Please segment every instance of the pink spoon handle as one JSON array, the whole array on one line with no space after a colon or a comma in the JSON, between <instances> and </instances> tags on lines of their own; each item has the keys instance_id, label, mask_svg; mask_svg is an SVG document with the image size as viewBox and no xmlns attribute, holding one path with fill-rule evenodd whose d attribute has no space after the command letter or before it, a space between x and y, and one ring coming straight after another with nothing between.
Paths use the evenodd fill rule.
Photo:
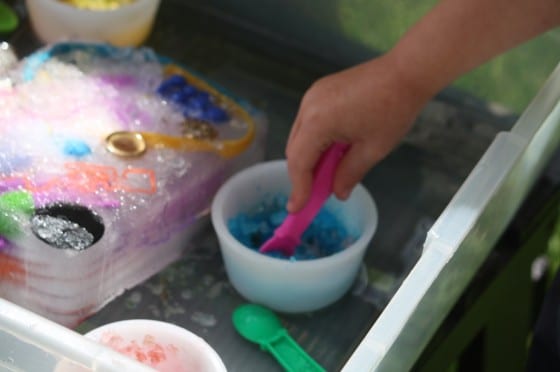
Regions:
<instances>
[{"instance_id":1,"label":"pink spoon handle","mask_svg":"<svg viewBox=\"0 0 560 372\"><path fill-rule=\"evenodd\" d=\"M288 236L298 242L300 241L300 237L310 224L317 214L328 197L332 194L334 177L336 169L340 161L350 146L342 143L336 143L327 149L320 159L315 169L310 197L306 204L300 211L288 215L282 225L277 228L276 233L279 236Z\"/></svg>"}]
</instances>

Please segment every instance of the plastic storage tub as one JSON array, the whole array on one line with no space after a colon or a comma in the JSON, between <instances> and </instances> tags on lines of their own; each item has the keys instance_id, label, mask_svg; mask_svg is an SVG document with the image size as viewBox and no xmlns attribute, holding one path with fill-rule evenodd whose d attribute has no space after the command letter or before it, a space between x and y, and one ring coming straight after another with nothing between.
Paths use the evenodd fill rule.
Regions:
<instances>
[{"instance_id":1,"label":"plastic storage tub","mask_svg":"<svg viewBox=\"0 0 560 372\"><path fill-rule=\"evenodd\" d=\"M429 232L422 255L373 326L350 357L343 371L381 371L408 370L414 363L419 354L487 255L559 144L560 140L560 68L557 69L511 131L500 133ZM39 349L45 357L58 359L67 358L81 363L85 366L99 365L98 370L120 371L125 369L99 361L99 355L86 347L83 338L66 339L58 336L61 327L26 311L0 300L0 331L16 338L15 348L45 346ZM23 358L14 358L14 349L4 348L2 343L2 350L8 350L11 366L25 370L29 362ZM34 340L33 345L27 340Z\"/></svg>"},{"instance_id":2,"label":"plastic storage tub","mask_svg":"<svg viewBox=\"0 0 560 372\"><path fill-rule=\"evenodd\" d=\"M422 255L372 327L344 366L343 371L348 372L367 369L373 371L398 371L410 369L432 336L488 255L560 144L560 64L514 126L510 132L500 132L427 234Z\"/></svg>"}]
</instances>

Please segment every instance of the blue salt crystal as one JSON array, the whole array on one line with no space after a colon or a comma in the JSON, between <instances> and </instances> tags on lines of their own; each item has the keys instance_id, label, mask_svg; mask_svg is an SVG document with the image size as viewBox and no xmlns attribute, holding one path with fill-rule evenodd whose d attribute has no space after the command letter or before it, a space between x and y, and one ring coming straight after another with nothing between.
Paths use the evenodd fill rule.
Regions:
<instances>
[{"instance_id":1,"label":"blue salt crystal","mask_svg":"<svg viewBox=\"0 0 560 372\"><path fill-rule=\"evenodd\" d=\"M295 254L291 257L285 257L278 251L264 253L272 257L291 260L289 261L309 260L331 255L341 251L355 240L355 237L350 236L341 222L337 218L336 214L323 207L302 236L302 242L296 249ZM266 197L261 202L246 213L241 213L228 221L228 227L233 236L249 248L257 251L263 243L271 237L275 230L283 221L287 215L285 208L287 197L281 194Z\"/></svg>"},{"instance_id":2,"label":"blue salt crystal","mask_svg":"<svg viewBox=\"0 0 560 372\"><path fill-rule=\"evenodd\" d=\"M248 219L244 221L240 221L242 222L239 227L240 227L240 232L244 235L249 235L254 233L258 231L259 224L258 221L248 220Z\"/></svg>"},{"instance_id":3,"label":"blue salt crystal","mask_svg":"<svg viewBox=\"0 0 560 372\"><path fill-rule=\"evenodd\" d=\"M288 197L287 196L282 194L278 194L273 197L273 204L280 208L284 208L288 201Z\"/></svg>"},{"instance_id":4,"label":"blue salt crystal","mask_svg":"<svg viewBox=\"0 0 560 372\"><path fill-rule=\"evenodd\" d=\"M280 226L280 225L286 218L288 214L286 211L276 211L278 212L271 213L268 218L269 223L273 226L276 227Z\"/></svg>"},{"instance_id":5,"label":"blue salt crystal","mask_svg":"<svg viewBox=\"0 0 560 372\"><path fill-rule=\"evenodd\" d=\"M259 225L259 228L258 232L264 235L265 235L273 233L273 226L271 225L269 225L268 221L261 221Z\"/></svg>"}]
</instances>

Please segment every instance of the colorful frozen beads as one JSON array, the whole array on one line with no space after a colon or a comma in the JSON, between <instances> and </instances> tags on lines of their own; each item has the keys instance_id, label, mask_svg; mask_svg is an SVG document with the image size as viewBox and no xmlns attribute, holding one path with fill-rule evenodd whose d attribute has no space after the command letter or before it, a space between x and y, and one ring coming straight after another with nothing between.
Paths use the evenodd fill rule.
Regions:
<instances>
[{"instance_id":1,"label":"colorful frozen beads","mask_svg":"<svg viewBox=\"0 0 560 372\"><path fill-rule=\"evenodd\" d=\"M193 119L202 120L214 123L222 123L227 121L231 118L225 110L214 103L212 97L209 93L199 89L192 85L181 75L172 75L161 83L157 90L162 97L178 106L186 119Z\"/></svg>"}]
</instances>

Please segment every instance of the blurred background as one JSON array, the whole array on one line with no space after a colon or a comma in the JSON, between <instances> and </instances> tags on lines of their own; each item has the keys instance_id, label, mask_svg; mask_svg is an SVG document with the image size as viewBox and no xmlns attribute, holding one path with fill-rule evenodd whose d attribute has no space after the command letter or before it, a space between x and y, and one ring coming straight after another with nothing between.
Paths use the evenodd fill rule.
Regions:
<instances>
[{"instance_id":1,"label":"blurred background","mask_svg":"<svg viewBox=\"0 0 560 372\"><path fill-rule=\"evenodd\" d=\"M302 51L341 67L357 63L391 48L407 29L436 4L436 0L407 1L403 0L383 1L361 0L323 0L319 2L310 0L247 0L234 2L225 0L174 0L185 2L247 28L265 34L276 42ZM558 62L560 46L560 30L556 29L508 52L481 66L457 81L454 86L509 111L521 113Z\"/></svg>"}]
</instances>

